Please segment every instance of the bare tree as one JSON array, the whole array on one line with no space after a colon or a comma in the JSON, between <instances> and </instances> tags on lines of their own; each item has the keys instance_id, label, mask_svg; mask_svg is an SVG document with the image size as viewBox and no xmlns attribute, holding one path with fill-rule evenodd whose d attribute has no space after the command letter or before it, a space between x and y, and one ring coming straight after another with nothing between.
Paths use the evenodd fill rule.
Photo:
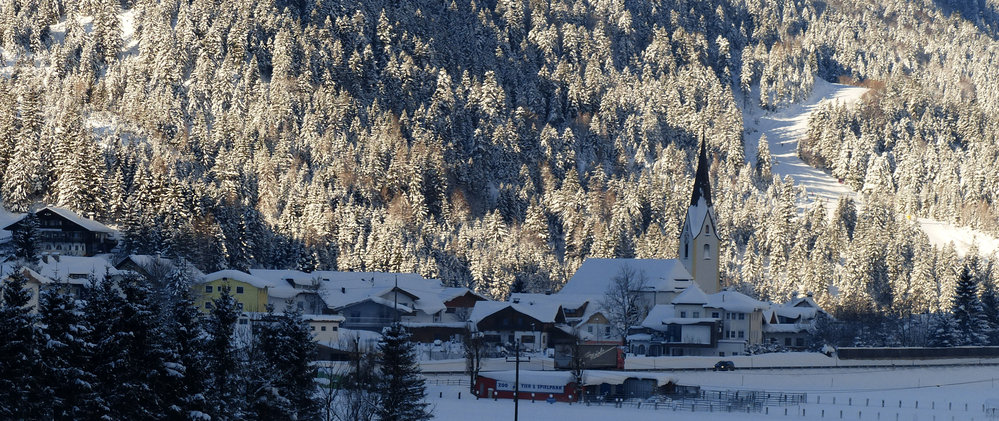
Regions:
<instances>
[{"instance_id":1,"label":"bare tree","mask_svg":"<svg viewBox=\"0 0 999 421\"><path fill-rule=\"evenodd\" d=\"M484 335L476 330L474 323L470 323L463 337L463 345L466 363L466 372L470 377L470 391L474 394L474 386L482 366L482 361L485 351Z\"/></svg>"},{"instance_id":2,"label":"bare tree","mask_svg":"<svg viewBox=\"0 0 999 421\"><path fill-rule=\"evenodd\" d=\"M580 401L582 401L583 381L583 373L585 364L583 348L583 341L578 324L572 328L573 341L570 345L570 358L569 367L572 374L575 385L575 389L573 395Z\"/></svg>"},{"instance_id":3,"label":"bare tree","mask_svg":"<svg viewBox=\"0 0 999 421\"><path fill-rule=\"evenodd\" d=\"M600 303L615 332L623 338L627 335L628 329L639 324L647 313L648 309L642 297L642 290L647 286L647 279L644 272L637 271L629 266L623 266L618 274L612 280L606 291L604 299Z\"/></svg>"},{"instance_id":4,"label":"bare tree","mask_svg":"<svg viewBox=\"0 0 999 421\"><path fill-rule=\"evenodd\" d=\"M376 370L375 353L363 348L359 338L349 336L341 339L341 349L347 349L350 357L348 364L342 368L337 392L326 391L330 394L327 409L323 414L329 414L326 419L346 421L369 421L374 419L379 400L376 388L377 379L375 375Z\"/></svg>"}]
</instances>

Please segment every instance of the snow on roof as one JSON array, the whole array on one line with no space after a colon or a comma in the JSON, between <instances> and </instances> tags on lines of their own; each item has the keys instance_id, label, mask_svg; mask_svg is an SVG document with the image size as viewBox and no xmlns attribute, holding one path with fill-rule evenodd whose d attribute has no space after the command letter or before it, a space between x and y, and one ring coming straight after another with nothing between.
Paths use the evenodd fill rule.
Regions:
<instances>
[{"instance_id":1,"label":"snow on roof","mask_svg":"<svg viewBox=\"0 0 999 421\"><path fill-rule=\"evenodd\" d=\"M262 278L237 270L222 270L204 275L201 279L199 283L206 283L222 279L230 279L249 284L257 288L266 289L269 296L281 299L287 299L295 296L302 291L296 290L286 283L283 284Z\"/></svg>"},{"instance_id":2,"label":"snow on roof","mask_svg":"<svg viewBox=\"0 0 999 421\"><path fill-rule=\"evenodd\" d=\"M330 315L308 314L302 314L301 316L303 320L310 322L341 322L345 321L345 317L341 315Z\"/></svg>"},{"instance_id":3,"label":"snow on roof","mask_svg":"<svg viewBox=\"0 0 999 421\"><path fill-rule=\"evenodd\" d=\"M623 384L626 380L630 378L655 380L658 386L662 386L671 383L676 383L675 378L668 373L652 372L630 372L599 370L584 370L583 375L583 386L599 385L604 383L618 385Z\"/></svg>"},{"instance_id":4,"label":"snow on roof","mask_svg":"<svg viewBox=\"0 0 999 421\"><path fill-rule=\"evenodd\" d=\"M484 300L487 298L467 288L463 287L443 287L438 295L440 299L444 302L463 296L467 294L471 294Z\"/></svg>"},{"instance_id":5,"label":"snow on roof","mask_svg":"<svg viewBox=\"0 0 999 421\"><path fill-rule=\"evenodd\" d=\"M543 323L554 323L556 320L561 308L558 304L552 303L518 304L506 302L488 301L478 301L475 305L469 318L470 321L477 324L486 317L496 313L509 307L518 312L529 316Z\"/></svg>"},{"instance_id":6,"label":"snow on roof","mask_svg":"<svg viewBox=\"0 0 999 421\"><path fill-rule=\"evenodd\" d=\"M673 305L667 304L661 304L653 307L643 321L641 325L648 328L659 330L663 330L662 320L675 317L675 309Z\"/></svg>"},{"instance_id":7,"label":"snow on roof","mask_svg":"<svg viewBox=\"0 0 999 421\"><path fill-rule=\"evenodd\" d=\"M717 293L709 295L705 307L717 308L735 312L749 313L758 310L763 310L769 308L770 304L752 298L736 291L724 290Z\"/></svg>"},{"instance_id":8,"label":"snow on roof","mask_svg":"<svg viewBox=\"0 0 999 421\"><path fill-rule=\"evenodd\" d=\"M68 281L72 278L81 279L86 279L92 274L98 279L108 276L115 276L128 274L132 272L115 269L108 260L98 257L68 256L64 255L60 256L52 255L40 260L38 266L39 268L38 273L43 276L51 279Z\"/></svg>"},{"instance_id":9,"label":"snow on roof","mask_svg":"<svg viewBox=\"0 0 999 421\"><path fill-rule=\"evenodd\" d=\"M64 208L49 206L43 209L43 210L47 209L80 226L90 231L110 233L115 231L99 222L92 219L82 217L70 210Z\"/></svg>"},{"instance_id":10,"label":"snow on roof","mask_svg":"<svg viewBox=\"0 0 999 421\"><path fill-rule=\"evenodd\" d=\"M774 306L774 309L777 315L787 318L796 319L800 318L805 319L811 319L815 317L818 310L817 308L805 307Z\"/></svg>"},{"instance_id":11,"label":"snow on roof","mask_svg":"<svg viewBox=\"0 0 999 421\"><path fill-rule=\"evenodd\" d=\"M666 318L661 320L661 325L689 325L703 323L712 323L717 321L719 319L711 318L685 318L673 317L671 318Z\"/></svg>"},{"instance_id":12,"label":"snow on roof","mask_svg":"<svg viewBox=\"0 0 999 421\"><path fill-rule=\"evenodd\" d=\"M574 381L572 373L568 371L548 371L520 370L519 375L519 380L522 385L526 383L533 384L558 385L565 385ZM502 371L480 372L480 376L485 377L499 381L510 383L517 381L517 373L513 370Z\"/></svg>"},{"instance_id":13,"label":"snow on roof","mask_svg":"<svg viewBox=\"0 0 999 421\"><path fill-rule=\"evenodd\" d=\"M769 333L797 333L802 332L807 330L807 327L794 323L768 324L765 323L763 326L763 331Z\"/></svg>"},{"instance_id":14,"label":"snow on roof","mask_svg":"<svg viewBox=\"0 0 999 421\"><path fill-rule=\"evenodd\" d=\"M414 304L415 309L431 315L445 309L444 301L441 297L444 289L439 280L424 278L418 274L410 273L317 271L311 274L321 280L319 292L321 296L330 308L337 309L371 299L373 302L384 303L375 299L392 291L398 281L399 290L416 297ZM392 302L388 300L388 306L392 307Z\"/></svg>"},{"instance_id":15,"label":"snow on roof","mask_svg":"<svg viewBox=\"0 0 999 421\"><path fill-rule=\"evenodd\" d=\"M693 284L673 299L671 303L675 305L690 304L704 305L708 303L708 296L695 284Z\"/></svg>"},{"instance_id":16,"label":"snow on roof","mask_svg":"<svg viewBox=\"0 0 999 421\"><path fill-rule=\"evenodd\" d=\"M582 376L583 380L583 386L599 385L604 383L618 385L623 384L628 378L647 379L655 380L660 386L671 382L675 383L675 378L666 373L646 372L630 372L599 370L583 370ZM519 379L521 384L565 385L575 381L571 371L548 371L520 370ZM512 383L517 380L517 374L514 370L502 371L480 372L481 376L503 382Z\"/></svg>"},{"instance_id":17,"label":"snow on roof","mask_svg":"<svg viewBox=\"0 0 999 421\"><path fill-rule=\"evenodd\" d=\"M514 293L510 295L509 302L523 304L557 304L561 306L565 309L578 309L595 298L588 296L569 294L549 294L527 293Z\"/></svg>"},{"instance_id":18,"label":"snow on roof","mask_svg":"<svg viewBox=\"0 0 999 421\"><path fill-rule=\"evenodd\" d=\"M311 287L315 282L319 282L320 278L314 273L310 273L294 270L249 269L249 273L253 275L267 280L274 283L284 282L287 285L301 288L306 287ZM286 281L290 279L292 283Z\"/></svg>"},{"instance_id":19,"label":"snow on roof","mask_svg":"<svg viewBox=\"0 0 999 421\"><path fill-rule=\"evenodd\" d=\"M635 333L637 334L632 334L627 336L626 338L627 342L640 341L650 341L652 337L652 335L647 333Z\"/></svg>"},{"instance_id":20,"label":"snow on roof","mask_svg":"<svg viewBox=\"0 0 999 421\"><path fill-rule=\"evenodd\" d=\"M710 210L710 206L707 205L703 197L698 200L697 205L688 207L687 214L688 228L691 232L691 237L695 237L701 233L700 228L704 225L704 220L708 217Z\"/></svg>"},{"instance_id":21,"label":"snow on roof","mask_svg":"<svg viewBox=\"0 0 999 421\"><path fill-rule=\"evenodd\" d=\"M691 283L692 277L682 264L676 259L619 259L587 258L557 295L564 294L597 298L605 296L613 279L621 274L623 270L631 269L639 276L644 275L646 280L646 286L643 290L647 291L670 292L684 288Z\"/></svg>"}]
</instances>

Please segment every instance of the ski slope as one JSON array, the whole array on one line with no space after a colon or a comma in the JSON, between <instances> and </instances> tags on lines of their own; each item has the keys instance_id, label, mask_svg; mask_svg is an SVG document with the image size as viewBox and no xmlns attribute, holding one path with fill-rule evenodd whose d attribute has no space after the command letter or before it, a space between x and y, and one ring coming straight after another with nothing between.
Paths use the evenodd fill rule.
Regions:
<instances>
[{"instance_id":1,"label":"ski slope","mask_svg":"<svg viewBox=\"0 0 999 421\"><path fill-rule=\"evenodd\" d=\"M807 135L809 118L812 112L830 103L851 106L857 103L868 90L862 87L830 83L817 77L811 95L804 101L774 112L764 111L754 103L743 109L745 153L752 164L755 159L755 149L762 134L766 134L770 150L775 162L771 171L782 178L790 176L796 185L805 191L804 200L798 204L801 209L810 207L815 201L823 201L831 214L835 209L836 202L845 195L855 200L859 210L863 205L861 198L845 184L840 183L830 175L803 162L797 155L798 141ZM924 218L917 218L916 222L927 235L931 244L940 248L952 243L960 256L965 254L976 243L982 255L989 256L999 248L999 240L988 234L966 227L959 227L945 222Z\"/></svg>"}]
</instances>

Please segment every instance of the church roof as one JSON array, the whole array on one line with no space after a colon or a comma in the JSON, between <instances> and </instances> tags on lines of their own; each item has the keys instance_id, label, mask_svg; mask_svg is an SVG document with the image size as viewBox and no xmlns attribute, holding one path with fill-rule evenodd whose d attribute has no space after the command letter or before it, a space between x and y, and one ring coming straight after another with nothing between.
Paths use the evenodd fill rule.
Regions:
<instances>
[{"instance_id":1,"label":"church roof","mask_svg":"<svg viewBox=\"0 0 999 421\"><path fill-rule=\"evenodd\" d=\"M698 159L698 164L695 175L695 179L691 197L690 206L697 206L700 199L703 198L708 207L712 206L710 183L708 176L708 163L706 151L706 141L702 141Z\"/></svg>"}]
</instances>

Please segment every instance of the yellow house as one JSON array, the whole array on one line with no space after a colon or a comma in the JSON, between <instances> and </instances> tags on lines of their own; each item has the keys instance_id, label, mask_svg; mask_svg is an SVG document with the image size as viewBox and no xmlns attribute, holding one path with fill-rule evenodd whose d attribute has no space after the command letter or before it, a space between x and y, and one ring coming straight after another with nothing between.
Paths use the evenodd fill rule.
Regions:
<instances>
[{"instance_id":1,"label":"yellow house","mask_svg":"<svg viewBox=\"0 0 999 421\"><path fill-rule=\"evenodd\" d=\"M205 275L200 281L192 286L196 298L195 303L198 308L207 313L211 310L212 301L220 297L223 288L228 287L230 295L236 300L239 310L243 312L265 312L268 303L269 295L283 296L289 293L294 293L293 288L274 285L270 282L258 277L236 270L223 270Z\"/></svg>"}]
</instances>

